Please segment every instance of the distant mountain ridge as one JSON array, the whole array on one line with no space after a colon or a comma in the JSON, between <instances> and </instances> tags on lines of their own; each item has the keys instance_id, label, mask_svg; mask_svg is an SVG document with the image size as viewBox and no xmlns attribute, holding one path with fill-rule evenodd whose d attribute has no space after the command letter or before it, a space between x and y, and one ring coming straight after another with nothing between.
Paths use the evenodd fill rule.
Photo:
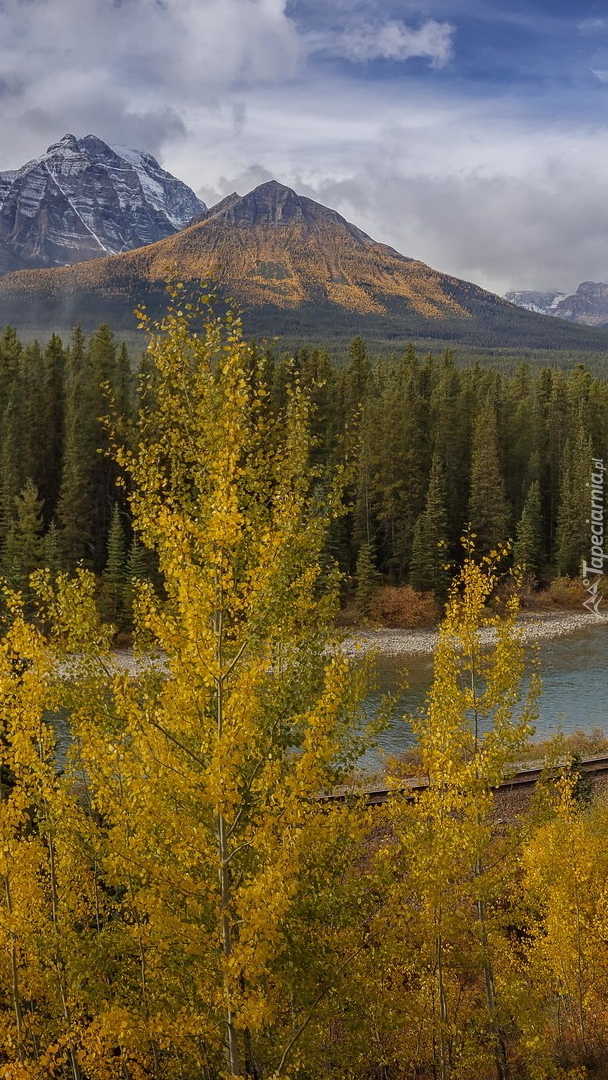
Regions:
<instances>
[{"instance_id":1,"label":"distant mountain ridge","mask_svg":"<svg viewBox=\"0 0 608 1080\"><path fill-rule=\"evenodd\" d=\"M467 343L492 347L522 347L606 350L608 335L603 331L588 330L521 309L471 283L440 272L375 240L336 212L273 180L242 196L234 193L200 215L197 223L152 244L119 254L63 267L12 272L0 277L0 323L35 327L37 331L67 327L79 320L88 329L106 320L116 329L135 329L133 309L143 303L153 317L166 309L165 281L172 270L195 292L209 275L217 281L224 296L233 297L244 310L244 330L257 336L324 341L342 339L361 332L371 340L395 341L420 340Z\"/></svg>"},{"instance_id":2,"label":"distant mountain ridge","mask_svg":"<svg viewBox=\"0 0 608 1080\"><path fill-rule=\"evenodd\" d=\"M507 293L504 298L516 305L526 309L549 315L581 325L599 328L608 328L608 284L588 281L580 284L574 294L568 295L563 292L552 291L544 293L524 290Z\"/></svg>"},{"instance_id":3,"label":"distant mountain ridge","mask_svg":"<svg viewBox=\"0 0 608 1080\"><path fill-rule=\"evenodd\" d=\"M68 133L39 157L27 163L20 169L0 173L0 273L18 269L62 266L127 251L168 237L206 213L207 208L189 187L164 170L151 155L122 147L111 147L93 134L80 139Z\"/></svg>"}]
</instances>

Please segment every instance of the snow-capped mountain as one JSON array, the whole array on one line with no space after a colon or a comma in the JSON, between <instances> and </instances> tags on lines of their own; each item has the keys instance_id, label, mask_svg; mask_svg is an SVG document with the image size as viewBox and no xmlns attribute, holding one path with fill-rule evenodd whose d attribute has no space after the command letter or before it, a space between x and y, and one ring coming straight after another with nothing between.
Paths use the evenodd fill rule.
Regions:
<instances>
[{"instance_id":1,"label":"snow-capped mountain","mask_svg":"<svg viewBox=\"0 0 608 1080\"><path fill-rule=\"evenodd\" d=\"M580 284L574 294L570 295L560 292L515 291L506 294L504 298L516 305L538 313L549 315L582 325L594 327L608 327L608 284L588 281Z\"/></svg>"},{"instance_id":2,"label":"snow-capped mountain","mask_svg":"<svg viewBox=\"0 0 608 1080\"><path fill-rule=\"evenodd\" d=\"M542 314L557 314L556 309L561 302L566 298L567 294L556 290L546 292L542 292L526 290L507 292L504 298L508 301L527 310Z\"/></svg>"},{"instance_id":3,"label":"snow-capped mountain","mask_svg":"<svg viewBox=\"0 0 608 1080\"><path fill-rule=\"evenodd\" d=\"M9 269L62 266L127 251L164 239L204 216L207 208L189 187L164 170L150 154L122 147L111 147L93 134L79 140L69 134L48 148L47 152L16 171L0 173L0 273Z\"/></svg>"}]
</instances>

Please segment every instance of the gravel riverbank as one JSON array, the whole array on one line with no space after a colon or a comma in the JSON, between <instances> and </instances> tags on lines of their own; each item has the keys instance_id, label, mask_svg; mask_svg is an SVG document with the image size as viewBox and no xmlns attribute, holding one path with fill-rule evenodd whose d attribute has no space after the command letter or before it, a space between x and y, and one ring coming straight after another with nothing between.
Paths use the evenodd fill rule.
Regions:
<instances>
[{"instance_id":1,"label":"gravel riverbank","mask_svg":"<svg viewBox=\"0 0 608 1080\"><path fill-rule=\"evenodd\" d=\"M344 644L345 654L353 656L373 651L386 656L411 655L429 655L433 653L438 640L438 631L434 629L403 630L397 629L379 629L375 630L358 631L347 638ZM535 612L523 614L519 620L525 642L531 642L552 639L594 626L608 626L608 615L597 615L585 612ZM482 641L490 645L496 636L491 628L482 631Z\"/></svg>"}]
</instances>

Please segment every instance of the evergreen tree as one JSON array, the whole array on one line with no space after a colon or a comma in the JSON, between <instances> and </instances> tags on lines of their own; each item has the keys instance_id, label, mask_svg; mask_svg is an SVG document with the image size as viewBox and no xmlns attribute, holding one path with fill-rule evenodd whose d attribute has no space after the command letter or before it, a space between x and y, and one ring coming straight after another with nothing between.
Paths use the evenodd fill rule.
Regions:
<instances>
[{"instance_id":1,"label":"evergreen tree","mask_svg":"<svg viewBox=\"0 0 608 1080\"><path fill-rule=\"evenodd\" d=\"M42 533L43 529L42 503L39 498L37 489L29 478L22 491L15 499L15 516L2 552L2 565L3 573L12 586L27 593L29 577L41 565L43 553Z\"/></svg>"},{"instance_id":2,"label":"evergreen tree","mask_svg":"<svg viewBox=\"0 0 608 1080\"><path fill-rule=\"evenodd\" d=\"M508 512L498 454L498 438L495 412L492 404L486 403L479 412L474 427L471 469L471 488L468 511L468 517L472 533L475 538L475 549L478 554L485 555L506 539L508 527Z\"/></svg>"},{"instance_id":3,"label":"evergreen tree","mask_svg":"<svg viewBox=\"0 0 608 1080\"><path fill-rule=\"evenodd\" d=\"M558 516L555 559L558 575L576 576L580 571L583 558L590 554L590 532L591 502L590 479L592 468L592 449L591 440L585 428L580 426L574 439L566 442L562 459L562 475Z\"/></svg>"},{"instance_id":4,"label":"evergreen tree","mask_svg":"<svg viewBox=\"0 0 608 1080\"><path fill-rule=\"evenodd\" d=\"M133 625L134 604L139 588L144 581L149 580L150 572L148 554L139 539L134 534L128 551L123 592L123 605L125 621L129 626Z\"/></svg>"},{"instance_id":5,"label":"evergreen tree","mask_svg":"<svg viewBox=\"0 0 608 1080\"><path fill-rule=\"evenodd\" d=\"M356 567L356 605L358 613L364 617L369 616L370 604L379 584L379 575L376 568L373 545L371 542L365 542L360 547Z\"/></svg>"},{"instance_id":6,"label":"evergreen tree","mask_svg":"<svg viewBox=\"0 0 608 1080\"><path fill-rule=\"evenodd\" d=\"M448 555L448 526L447 501L443 468L440 456L436 451L434 455L425 509L418 519L414 532L410 581L414 588L425 591L433 590L439 598L445 597L449 580L449 573L445 568Z\"/></svg>"},{"instance_id":7,"label":"evergreen tree","mask_svg":"<svg viewBox=\"0 0 608 1080\"><path fill-rule=\"evenodd\" d=\"M541 503L539 482L536 480L531 484L527 494L522 514L516 529L516 538L513 555L515 565L536 575L543 561Z\"/></svg>"},{"instance_id":8,"label":"evergreen tree","mask_svg":"<svg viewBox=\"0 0 608 1080\"><path fill-rule=\"evenodd\" d=\"M45 503L47 520L53 517L58 501L63 453L65 399L64 400L64 387L66 356L61 339L53 333L46 347L43 359L43 416L42 467L40 481L40 491Z\"/></svg>"},{"instance_id":9,"label":"evergreen tree","mask_svg":"<svg viewBox=\"0 0 608 1080\"><path fill-rule=\"evenodd\" d=\"M42 560L41 565L48 570L54 579L62 569L60 540L57 527L54 521L51 522L43 541Z\"/></svg>"},{"instance_id":10,"label":"evergreen tree","mask_svg":"<svg viewBox=\"0 0 608 1080\"><path fill-rule=\"evenodd\" d=\"M93 515L92 471L97 457L96 437L98 430L96 407L99 399L92 386L90 371L87 364L85 341L80 327L76 327L73 333L66 363L64 438L64 450L61 480L57 508L57 517L64 565L71 569L81 561L91 562Z\"/></svg>"},{"instance_id":11,"label":"evergreen tree","mask_svg":"<svg viewBox=\"0 0 608 1080\"><path fill-rule=\"evenodd\" d=\"M126 575L125 556L125 540L120 511L117 502L113 508L107 547L107 561L102 576L101 601L101 611L104 618L120 627L124 621L124 599Z\"/></svg>"}]
</instances>

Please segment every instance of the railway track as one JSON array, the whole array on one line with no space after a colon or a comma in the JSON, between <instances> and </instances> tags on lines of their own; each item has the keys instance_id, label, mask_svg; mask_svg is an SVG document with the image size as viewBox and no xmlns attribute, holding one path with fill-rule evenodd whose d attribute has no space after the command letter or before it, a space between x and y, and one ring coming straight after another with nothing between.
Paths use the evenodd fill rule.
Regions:
<instances>
[{"instance_id":1,"label":"railway track","mask_svg":"<svg viewBox=\"0 0 608 1080\"><path fill-rule=\"evenodd\" d=\"M322 803L334 804L344 803L355 797L364 798L369 806L383 805L391 794L399 794L409 798L413 801L418 792L425 789L428 785L424 779L413 778L404 782L402 786L391 789L387 788L364 791L356 794L349 792L320 796L318 801ZM544 770L539 768L521 770L503 781L497 786L496 790L508 792L527 787L533 787L543 775ZM579 772L592 778L608 774L608 755L577 762L576 767ZM557 767L556 772L562 771L569 766L561 765Z\"/></svg>"}]
</instances>

